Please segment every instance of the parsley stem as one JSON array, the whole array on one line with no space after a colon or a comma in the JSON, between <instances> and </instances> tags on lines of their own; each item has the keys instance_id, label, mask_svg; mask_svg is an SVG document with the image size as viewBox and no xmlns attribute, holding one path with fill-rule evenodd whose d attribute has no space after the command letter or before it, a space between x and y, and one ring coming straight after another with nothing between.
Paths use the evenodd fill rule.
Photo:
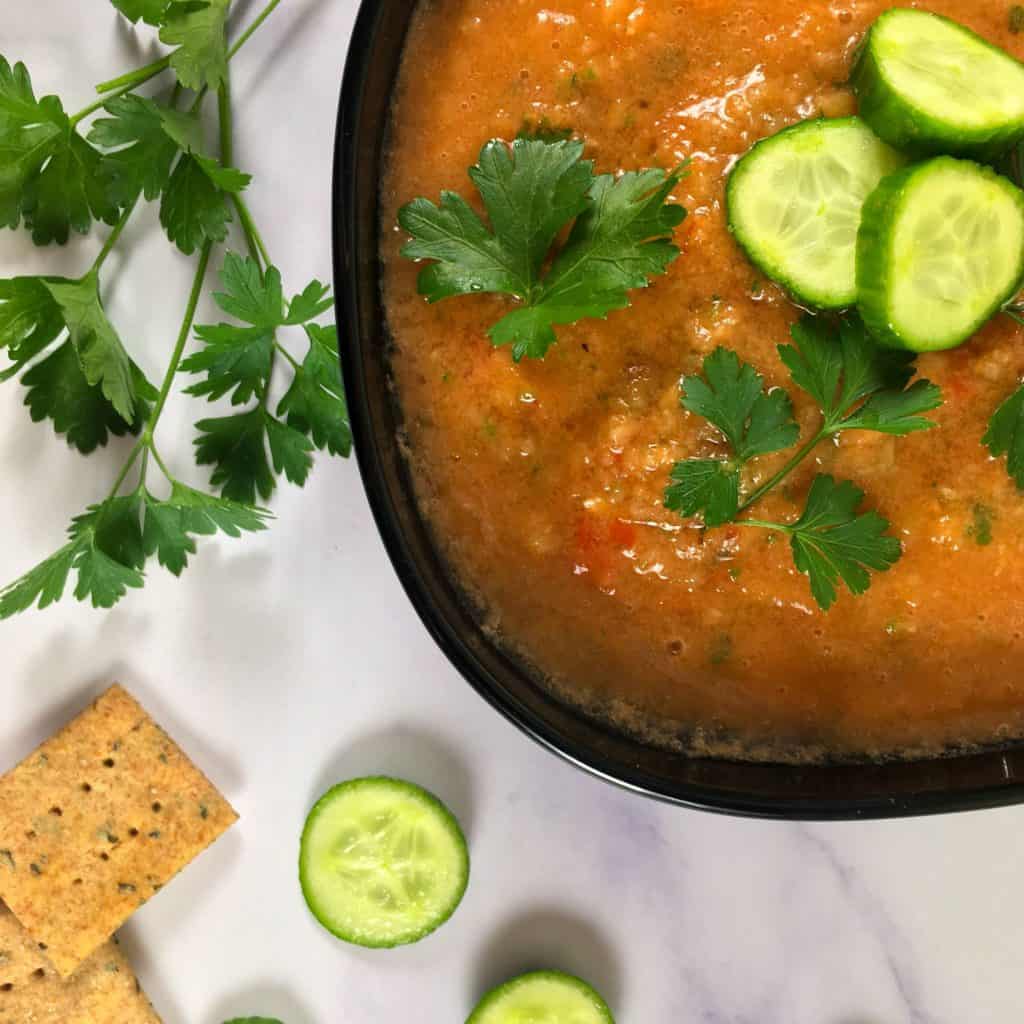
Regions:
<instances>
[{"instance_id":1,"label":"parsley stem","mask_svg":"<svg viewBox=\"0 0 1024 1024\"><path fill-rule=\"evenodd\" d=\"M193 102L189 108L188 112L191 114L197 114L208 92L208 88L205 84L197 93Z\"/></svg>"},{"instance_id":2,"label":"parsley stem","mask_svg":"<svg viewBox=\"0 0 1024 1024\"><path fill-rule=\"evenodd\" d=\"M265 267L270 267L272 263L265 243L256 225L250 209L244 200L239 194L235 193L232 198L242 226L251 255L258 263L261 258Z\"/></svg>"},{"instance_id":3,"label":"parsley stem","mask_svg":"<svg viewBox=\"0 0 1024 1024\"><path fill-rule=\"evenodd\" d=\"M96 92L102 94L100 98L85 107L70 118L71 127L74 127L91 114L103 107L113 99L132 91L169 68L170 64L170 54L151 64L96 86ZM176 82L175 89L181 91L180 83ZM176 104L172 101L172 107Z\"/></svg>"},{"instance_id":4,"label":"parsley stem","mask_svg":"<svg viewBox=\"0 0 1024 1024\"><path fill-rule=\"evenodd\" d=\"M274 348L282 355L283 355L296 371L301 371L301 365L291 354L287 349L278 342L275 337L274 344Z\"/></svg>"},{"instance_id":5,"label":"parsley stem","mask_svg":"<svg viewBox=\"0 0 1024 1024\"><path fill-rule=\"evenodd\" d=\"M229 50L227 55L229 60L234 56L263 23L273 12L280 2L280 0L271 0L263 10L237 40Z\"/></svg>"},{"instance_id":6,"label":"parsley stem","mask_svg":"<svg viewBox=\"0 0 1024 1024\"><path fill-rule=\"evenodd\" d=\"M232 193L232 199L251 258L257 266L261 281L271 262L268 251L247 204L238 193ZM226 76L218 91L218 103L221 161L223 165L233 162L233 112L231 104L230 78ZM270 382L273 375L276 352L281 351L297 370L299 365L284 349L277 340L275 331L269 356L266 379L259 397L260 405L265 407L268 399ZM268 6L252 28L253 31L272 11L276 4L276 0ZM246 36L240 40L236 47L245 41Z\"/></svg>"},{"instance_id":7,"label":"parsley stem","mask_svg":"<svg viewBox=\"0 0 1024 1024\"><path fill-rule=\"evenodd\" d=\"M169 54L145 66L122 75L114 79L98 84L95 89L99 93L106 93L115 92L119 95L143 84L169 68L171 55ZM100 105L108 101L113 96L107 96L100 101Z\"/></svg>"},{"instance_id":8,"label":"parsley stem","mask_svg":"<svg viewBox=\"0 0 1024 1024\"><path fill-rule=\"evenodd\" d=\"M232 198L243 232L250 255L257 267L262 282L265 270L272 265L267 249L248 206L238 193L233 193ZM220 154L222 164L227 165L233 161L233 111L231 103L230 80L227 74L218 89L218 105ZM276 353L279 349L298 370L299 365L283 348L277 341L275 332L273 336L273 346L270 350L266 378L259 397L260 405L265 407L268 399L270 382L273 374ZM257 20L252 31L270 14L279 0L274 0ZM235 49L245 41L246 36L240 40Z\"/></svg>"},{"instance_id":9,"label":"parsley stem","mask_svg":"<svg viewBox=\"0 0 1024 1024\"><path fill-rule=\"evenodd\" d=\"M736 520L736 525L758 528L791 535L796 531L789 525L755 519L746 519L744 520Z\"/></svg>"},{"instance_id":10,"label":"parsley stem","mask_svg":"<svg viewBox=\"0 0 1024 1024\"><path fill-rule=\"evenodd\" d=\"M73 129L84 119L107 104L111 101L135 88L137 83L133 82L122 86L113 91L101 97L94 102L88 105L73 115L70 119L70 124Z\"/></svg>"},{"instance_id":11,"label":"parsley stem","mask_svg":"<svg viewBox=\"0 0 1024 1024\"><path fill-rule=\"evenodd\" d=\"M234 164L233 149L233 116L231 102L230 78L226 76L218 91L218 106L221 162L223 166L230 166ZM262 256L269 266L269 261L266 257L266 251L247 206L239 197L237 193L232 193L233 204L236 209L250 255L258 265Z\"/></svg>"},{"instance_id":12,"label":"parsley stem","mask_svg":"<svg viewBox=\"0 0 1024 1024\"><path fill-rule=\"evenodd\" d=\"M137 491L142 491L146 480L149 459L152 449L152 444L144 447L142 453L142 459L139 470L139 478L137 486Z\"/></svg>"},{"instance_id":13,"label":"parsley stem","mask_svg":"<svg viewBox=\"0 0 1024 1024\"><path fill-rule=\"evenodd\" d=\"M114 248L137 205L138 196L123 211L120 218L105 241L91 268L91 273L97 273L100 269Z\"/></svg>"},{"instance_id":14,"label":"parsley stem","mask_svg":"<svg viewBox=\"0 0 1024 1024\"><path fill-rule=\"evenodd\" d=\"M156 403L150 416L143 436L146 444L151 445L153 436L179 367L191 330L202 291L212 251L213 242L207 241L203 246L181 328L164 377Z\"/></svg>"},{"instance_id":15,"label":"parsley stem","mask_svg":"<svg viewBox=\"0 0 1024 1024\"><path fill-rule=\"evenodd\" d=\"M270 267L269 255L248 206L237 193L233 193L232 198L250 255L257 268L261 281L264 280L265 269ZM220 151L221 161L224 166L233 162L233 114L229 76L225 76L218 91L218 108ZM259 396L260 405L265 407L269 392L269 385L273 374L276 351L281 347L273 334L273 346L269 354L266 379Z\"/></svg>"},{"instance_id":16,"label":"parsley stem","mask_svg":"<svg viewBox=\"0 0 1024 1024\"><path fill-rule=\"evenodd\" d=\"M160 455L154 443L150 442L147 450L152 453L154 460L164 476L173 486L177 481Z\"/></svg>"},{"instance_id":17,"label":"parsley stem","mask_svg":"<svg viewBox=\"0 0 1024 1024\"><path fill-rule=\"evenodd\" d=\"M231 91L229 77L225 77L218 91L218 107L221 163L225 166L232 166L234 162L233 151L233 116L231 104ZM269 267L271 262L265 245L247 205L238 193L232 193L232 200L238 216L251 257L259 265L261 258L265 267Z\"/></svg>"},{"instance_id":18,"label":"parsley stem","mask_svg":"<svg viewBox=\"0 0 1024 1024\"><path fill-rule=\"evenodd\" d=\"M1009 307L1003 310L1003 313L1020 325L1024 327L1024 317L1018 307Z\"/></svg>"},{"instance_id":19,"label":"parsley stem","mask_svg":"<svg viewBox=\"0 0 1024 1024\"><path fill-rule=\"evenodd\" d=\"M145 445L144 439L140 439L133 447L128 456L106 498L103 503L109 502L116 496L129 472L137 460Z\"/></svg>"},{"instance_id":20,"label":"parsley stem","mask_svg":"<svg viewBox=\"0 0 1024 1024\"><path fill-rule=\"evenodd\" d=\"M819 430L777 473L751 493L741 504L737 513L741 513L753 505L773 489L806 459L822 440L831 435L826 426L822 426Z\"/></svg>"},{"instance_id":21,"label":"parsley stem","mask_svg":"<svg viewBox=\"0 0 1024 1024\"><path fill-rule=\"evenodd\" d=\"M230 74L226 74L218 90L218 117L220 157L223 166L233 166L233 120L231 102Z\"/></svg>"}]
</instances>

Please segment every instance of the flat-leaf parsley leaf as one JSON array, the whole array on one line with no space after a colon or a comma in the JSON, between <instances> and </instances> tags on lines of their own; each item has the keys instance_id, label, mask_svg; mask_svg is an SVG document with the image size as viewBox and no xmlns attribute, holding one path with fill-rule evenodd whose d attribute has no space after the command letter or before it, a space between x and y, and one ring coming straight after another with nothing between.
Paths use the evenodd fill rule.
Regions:
<instances>
[{"instance_id":1,"label":"flat-leaf parsley leaf","mask_svg":"<svg viewBox=\"0 0 1024 1024\"><path fill-rule=\"evenodd\" d=\"M225 240L232 217L229 205L230 194L242 191L248 183L250 177L232 168L224 168L215 161L194 153L186 153L179 160L165 188L160 208L160 221L170 239L186 255L192 254L207 241L221 242Z\"/></svg>"},{"instance_id":2,"label":"flat-leaf parsley leaf","mask_svg":"<svg viewBox=\"0 0 1024 1024\"><path fill-rule=\"evenodd\" d=\"M277 410L278 416L285 416L288 425L307 435L316 448L344 457L351 453L352 438L337 351L337 332L334 326L326 327L315 324L306 324L305 329L310 340L309 348L301 366L297 368L292 384L279 403Z\"/></svg>"},{"instance_id":3,"label":"flat-leaf parsley leaf","mask_svg":"<svg viewBox=\"0 0 1024 1024\"><path fill-rule=\"evenodd\" d=\"M646 287L652 277L663 274L679 252L671 240L674 228L685 218L686 210L667 201L682 175L656 169L595 177L592 162L582 160L582 142L518 137L510 146L499 139L486 143L470 173L490 220L490 228L458 193L444 191L439 206L424 198L415 199L399 211L399 223L413 238L401 251L410 259L435 261L421 271L418 290L432 302L458 295L487 292L512 295L522 302L489 330L493 345L511 345L514 359L542 358L556 339L554 328L628 307L630 290ZM573 224L566 242L548 263L549 251L563 229Z\"/></svg>"},{"instance_id":4,"label":"flat-leaf parsley leaf","mask_svg":"<svg viewBox=\"0 0 1024 1024\"><path fill-rule=\"evenodd\" d=\"M46 96L36 101L29 73L23 63L12 65L0 55L0 225L16 228L23 219L37 245L66 242L72 229L83 234L89 231L94 217L112 224L117 220L118 208L108 192L109 185L100 153L80 136L57 96Z\"/></svg>"},{"instance_id":5,"label":"flat-leaf parsley leaf","mask_svg":"<svg viewBox=\"0 0 1024 1024\"><path fill-rule=\"evenodd\" d=\"M708 527L722 526L735 518L739 505L740 472L738 466L727 460L694 458L677 462L671 470L671 482L665 493L665 506L685 517L690 517L700 514Z\"/></svg>"},{"instance_id":6,"label":"flat-leaf parsley leaf","mask_svg":"<svg viewBox=\"0 0 1024 1024\"><path fill-rule=\"evenodd\" d=\"M983 444L988 447L993 457L1007 456L1006 470L1019 489L1024 490L1024 385L1003 402L992 417L987 431L983 439Z\"/></svg>"},{"instance_id":7,"label":"flat-leaf parsley leaf","mask_svg":"<svg viewBox=\"0 0 1024 1024\"><path fill-rule=\"evenodd\" d=\"M121 205L127 205L141 193L148 201L158 198L167 187L174 161L182 147L182 140L186 127L198 137L198 120L192 116L173 111L150 99L130 94L115 99L106 104L105 110L111 116L95 120L88 136L90 142L110 151L102 158L109 175L111 196Z\"/></svg>"},{"instance_id":8,"label":"flat-leaf parsley leaf","mask_svg":"<svg viewBox=\"0 0 1024 1024\"><path fill-rule=\"evenodd\" d=\"M785 391L778 389L765 392L763 379L751 366L741 363L735 352L719 347L703 363L703 376L688 376L683 379L681 404L689 411L706 418L722 432L730 444L737 459L744 462L756 456L775 452L790 447L799 438L799 428L793 418L791 401Z\"/></svg>"},{"instance_id":9,"label":"flat-leaf parsley leaf","mask_svg":"<svg viewBox=\"0 0 1024 1024\"><path fill-rule=\"evenodd\" d=\"M140 19L153 26L160 26L168 6L169 0L112 0L114 7L133 23L137 23Z\"/></svg>"},{"instance_id":10,"label":"flat-leaf parsley leaf","mask_svg":"<svg viewBox=\"0 0 1024 1024\"><path fill-rule=\"evenodd\" d=\"M828 610L837 598L836 584L841 579L854 595L863 594L870 586L869 570L884 571L892 567L901 557L901 544L897 538L885 535L891 524L875 511L857 514L864 498L863 492L849 481L837 482L830 476L820 475L815 478L810 490L803 515L785 531L790 534L795 564L798 570L808 575L813 595L823 609Z\"/></svg>"},{"instance_id":11,"label":"flat-leaf parsley leaf","mask_svg":"<svg viewBox=\"0 0 1024 1024\"><path fill-rule=\"evenodd\" d=\"M136 432L156 392L124 350L100 303L95 272L77 281L60 278L26 277L0 280L0 350L6 349L10 364L0 372L0 382L9 379L42 354L68 329L71 337L33 364L21 379L28 390L25 401L35 422L50 418L58 434L66 434L68 442L85 454L106 443L108 436Z\"/></svg>"},{"instance_id":12,"label":"flat-leaf parsley leaf","mask_svg":"<svg viewBox=\"0 0 1024 1024\"><path fill-rule=\"evenodd\" d=\"M930 382L922 380L907 388L914 375L914 354L881 348L871 338L859 317L850 314L835 322L823 317L806 316L791 328L792 345L779 345L779 354L795 383L814 398L822 410L822 434L836 434L845 430L858 429L901 435L933 428L935 423L920 415L942 404L940 389Z\"/></svg>"},{"instance_id":13,"label":"flat-leaf parsley leaf","mask_svg":"<svg viewBox=\"0 0 1024 1024\"><path fill-rule=\"evenodd\" d=\"M50 292L61 311L86 379L90 385L97 385L123 420L130 423L135 417L137 395L136 380L131 361L103 308L99 293L99 276L94 269L79 280L44 279L43 283Z\"/></svg>"},{"instance_id":14,"label":"flat-leaf parsley leaf","mask_svg":"<svg viewBox=\"0 0 1024 1024\"><path fill-rule=\"evenodd\" d=\"M175 481L169 498L161 501L153 497L148 491L144 492L145 514L142 532L143 548L147 556L156 555L160 564L177 576L186 567L188 556L196 551L195 536L211 536L218 532L237 539L243 532L257 532L265 529L269 514L266 510L201 492Z\"/></svg>"},{"instance_id":15,"label":"flat-leaf parsley leaf","mask_svg":"<svg viewBox=\"0 0 1024 1024\"><path fill-rule=\"evenodd\" d=\"M85 455L106 444L109 435L138 434L143 421L149 414L149 404L156 396L156 391L133 362L131 371L137 397L135 417L129 422L124 420L104 396L99 386L89 384L82 370L80 361L72 343L66 340L43 359L33 365L21 379L27 390L25 401L33 421L51 420L55 433L66 436L67 443Z\"/></svg>"},{"instance_id":16,"label":"flat-leaf parsley leaf","mask_svg":"<svg viewBox=\"0 0 1024 1024\"><path fill-rule=\"evenodd\" d=\"M0 382L13 377L34 358L46 349L65 330L65 322L60 309L42 278L26 276L0 280L0 350L6 349L10 364L0 372Z\"/></svg>"},{"instance_id":17,"label":"flat-leaf parsley leaf","mask_svg":"<svg viewBox=\"0 0 1024 1024\"><path fill-rule=\"evenodd\" d=\"M174 0L163 15L160 40L168 45L177 47L169 60L182 86L198 91L204 87L216 90L224 80L227 72L227 51L225 27L231 0Z\"/></svg>"},{"instance_id":18,"label":"flat-leaf parsley leaf","mask_svg":"<svg viewBox=\"0 0 1024 1024\"><path fill-rule=\"evenodd\" d=\"M254 260L228 252L221 273L223 289L214 296L222 311L243 322L196 326L195 335L204 347L183 360L181 371L206 375L186 390L213 400L230 394L234 406L254 401L258 404L236 415L205 419L197 423L196 461L213 467L212 483L227 497L249 503L270 497L275 485L272 468L300 486L310 472L313 448L325 448L333 454L349 455L351 439L336 350L336 331L310 322L333 304L326 286L315 280L287 303L279 271L273 265L262 272ZM293 371L293 380L278 406L276 416L267 410L264 402L275 352L284 356ZM293 357L276 336L281 327L304 325L310 346L302 363Z\"/></svg>"}]
</instances>

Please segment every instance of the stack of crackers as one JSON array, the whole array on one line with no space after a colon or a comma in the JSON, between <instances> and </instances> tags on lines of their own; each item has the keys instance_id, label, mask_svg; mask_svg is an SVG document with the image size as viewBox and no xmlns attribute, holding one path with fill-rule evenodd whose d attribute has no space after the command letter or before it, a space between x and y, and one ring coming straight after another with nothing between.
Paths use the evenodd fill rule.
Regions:
<instances>
[{"instance_id":1,"label":"stack of crackers","mask_svg":"<svg viewBox=\"0 0 1024 1024\"><path fill-rule=\"evenodd\" d=\"M0 780L0 1024L160 1024L113 935L127 919L238 819L236 814L218 791L124 689L117 685Z\"/></svg>"}]
</instances>

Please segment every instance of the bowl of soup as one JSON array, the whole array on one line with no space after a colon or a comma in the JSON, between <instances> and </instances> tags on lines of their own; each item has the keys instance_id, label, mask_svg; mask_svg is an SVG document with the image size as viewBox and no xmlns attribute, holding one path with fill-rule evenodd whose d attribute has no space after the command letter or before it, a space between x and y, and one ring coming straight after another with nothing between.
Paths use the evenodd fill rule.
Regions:
<instances>
[{"instance_id":1,"label":"bowl of soup","mask_svg":"<svg viewBox=\"0 0 1024 1024\"><path fill-rule=\"evenodd\" d=\"M555 6L505 0L376 0L361 7L346 67L337 133L334 228L342 358L356 448L368 497L394 567L423 622L457 669L498 711L543 745L591 772L631 789L682 804L736 814L813 819L900 816L996 806L1024 799L1024 503L1001 461L980 443L990 417L1024 372L1020 327L1009 317L994 318L963 348L921 355L916 370L943 391L932 429L901 436L850 433L822 446L776 497L780 511L799 508L815 474L854 479L884 514L903 556L861 596L843 592L827 611L815 602L785 543L728 526L716 529L665 507L666 476L678 459L711 443L707 425L680 407L680 383L723 345L760 370L766 391L788 383L778 350L804 311L749 261L729 229L724 193L730 172L755 143L803 119L853 116L858 102L847 82L860 40L890 2L808 0L563 0ZM450 190L474 196L468 173L486 142L525 135L580 138L597 172L686 167L671 195L689 214L671 233L679 257L622 309L562 327L544 359L513 359L487 335L509 302L489 293L429 304L416 283L423 266L401 255L410 235L397 224L403 205ZM929 10L956 20L1014 55L1024 48L1006 5L995 0L931 0ZM812 404L794 391L792 417L802 429L816 413Z\"/></svg>"}]
</instances>

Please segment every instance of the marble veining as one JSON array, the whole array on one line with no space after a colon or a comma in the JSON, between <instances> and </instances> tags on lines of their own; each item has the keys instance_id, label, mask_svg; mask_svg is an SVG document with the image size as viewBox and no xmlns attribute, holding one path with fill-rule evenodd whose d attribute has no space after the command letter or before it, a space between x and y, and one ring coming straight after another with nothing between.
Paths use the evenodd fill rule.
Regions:
<instances>
[{"instance_id":1,"label":"marble veining","mask_svg":"<svg viewBox=\"0 0 1024 1024\"><path fill-rule=\"evenodd\" d=\"M1024 890L1020 870L1024 808L914 821L807 826L734 820L667 807L618 791L561 763L520 736L471 692L438 653L399 589L374 530L354 465L321 461L306 491L281 490L271 531L244 541L208 542L180 581L155 568L146 587L107 616L69 603L1 625L4 659L0 696L0 768L14 762L113 677L131 687L219 784L242 814L241 825L135 917L124 933L125 947L167 1024L216 1024L238 1015L272 1015L292 1024L459 1024L484 988L527 966L549 965L582 973L607 995L623 1024L1015 1024L1024 1009ZM412 775L449 801L467 824L474 861L469 894L451 924L420 945L384 954L345 948L320 930L305 912L295 878L297 839L305 811L327 782L370 769ZM256 174L250 202L287 285L329 275L331 145L340 73L354 13L353 0L286 0L234 67L239 165ZM97 496L124 453L120 441L85 461L27 418L16 381L0 386L0 577L10 578L55 547L69 517ZM119 23L106 0L14 0L4 8L3 53L29 63L38 89L84 105L94 82L152 58L146 34ZM173 338L191 274L191 262L169 251L150 208L127 232L125 256L114 257L106 298L110 312L146 369L158 370ZM20 233L0 232L0 273L79 273L99 247L95 238L39 253ZM203 407L182 397L169 407L162 449L186 478L202 482L191 462L191 426ZM242 17L260 5L239 2Z\"/></svg>"}]
</instances>

